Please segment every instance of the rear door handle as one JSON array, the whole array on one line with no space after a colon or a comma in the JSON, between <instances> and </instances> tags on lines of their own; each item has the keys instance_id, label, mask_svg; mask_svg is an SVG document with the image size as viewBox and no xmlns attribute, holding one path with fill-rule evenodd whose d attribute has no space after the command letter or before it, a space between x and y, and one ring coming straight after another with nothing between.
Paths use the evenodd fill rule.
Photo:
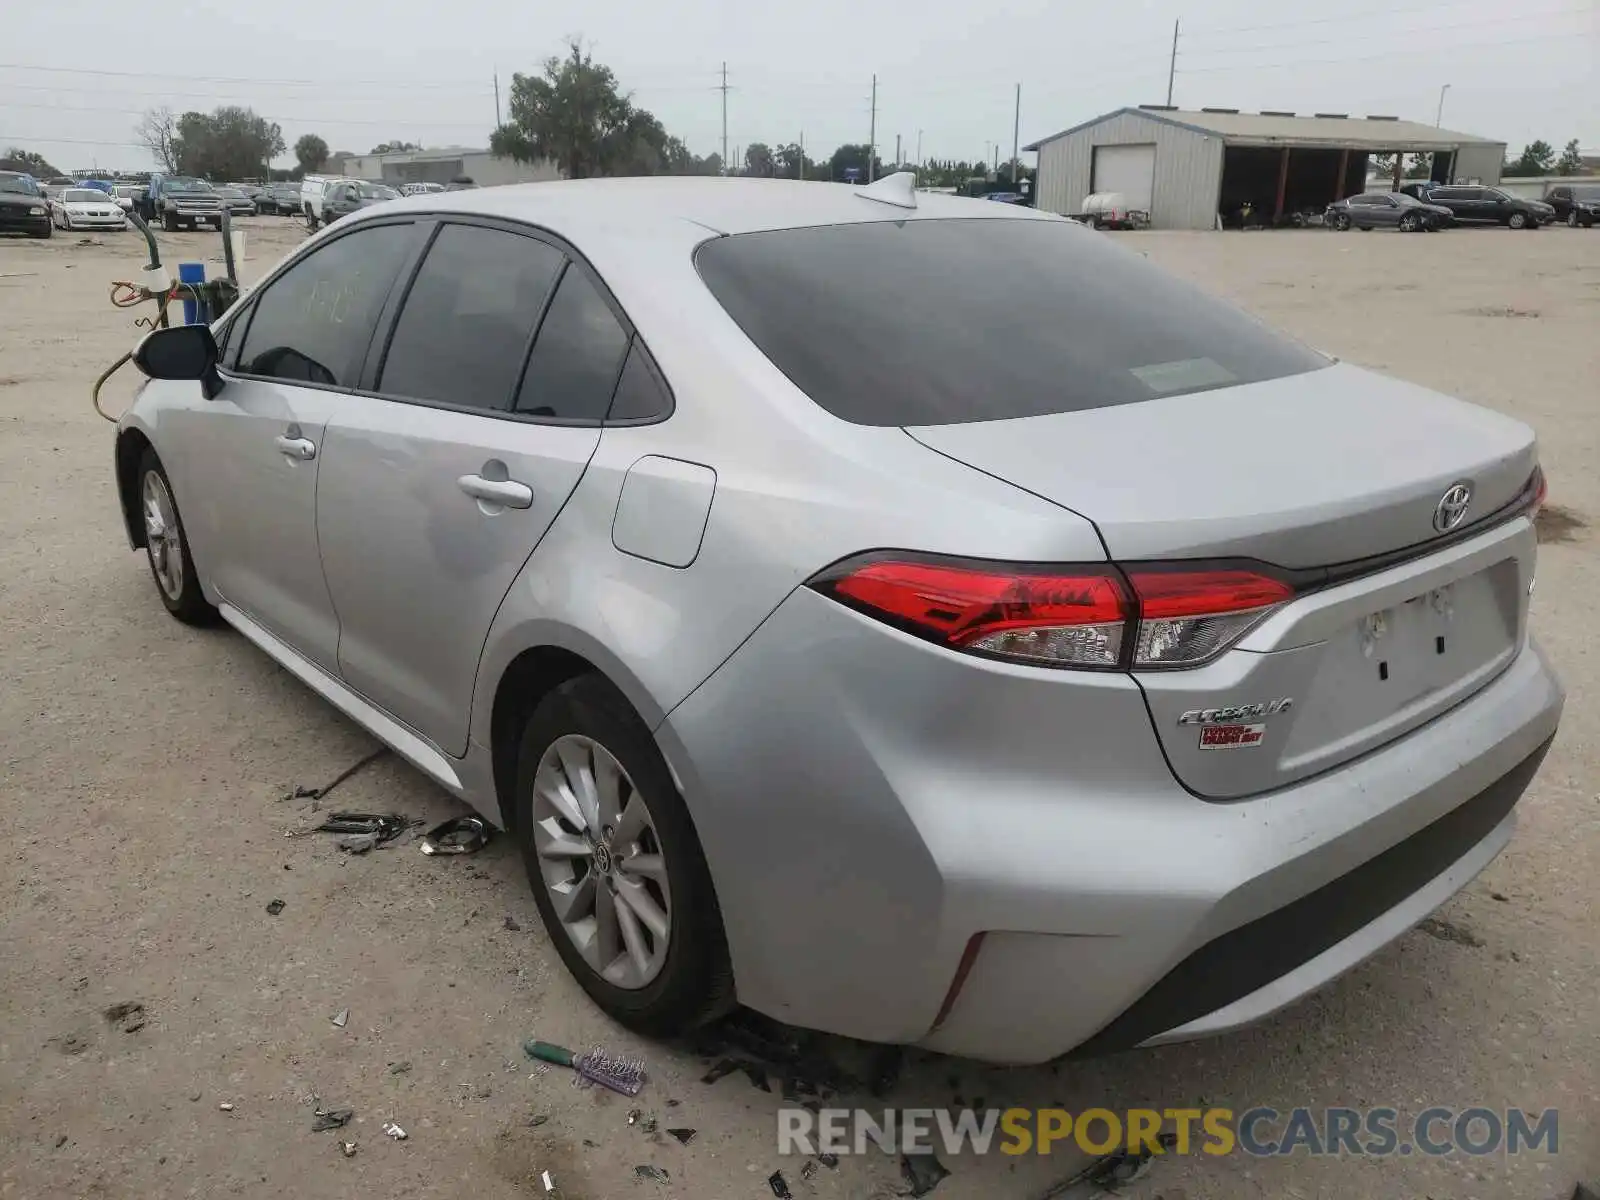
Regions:
<instances>
[{"instance_id":1,"label":"rear door handle","mask_svg":"<svg viewBox=\"0 0 1600 1200\"><path fill-rule=\"evenodd\" d=\"M526 509L531 507L533 500L533 491L529 486L514 480L489 480L476 473L460 476L457 482L462 491L478 500L517 509Z\"/></svg>"},{"instance_id":2,"label":"rear door handle","mask_svg":"<svg viewBox=\"0 0 1600 1200\"><path fill-rule=\"evenodd\" d=\"M303 437L293 437L281 435L275 438L275 443L280 452L289 458L301 461L308 461L314 459L316 455L316 445L310 440Z\"/></svg>"}]
</instances>

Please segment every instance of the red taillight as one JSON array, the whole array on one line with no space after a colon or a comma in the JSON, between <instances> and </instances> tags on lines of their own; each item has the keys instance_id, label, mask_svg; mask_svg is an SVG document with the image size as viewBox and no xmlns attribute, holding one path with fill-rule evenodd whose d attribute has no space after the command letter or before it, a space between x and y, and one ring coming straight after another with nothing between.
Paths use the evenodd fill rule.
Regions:
<instances>
[{"instance_id":1,"label":"red taillight","mask_svg":"<svg viewBox=\"0 0 1600 1200\"><path fill-rule=\"evenodd\" d=\"M1082 668L1177 667L1198 665L1231 646L1274 607L1293 597L1290 585L1252 569L1139 566L1123 570L1108 564L1054 568L950 562L919 556L881 554L843 562L811 582L814 587L852 607L948 647L1038 664Z\"/></svg>"},{"instance_id":2,"label":"red taillight","mask_svg":"<svg viewBox=\"0 0 1600 1200\"><path fill-rule=\"evenodd\" d=\"M1530 485L1533 495L1529 508L1530 514L1536 516L1545 504L1548 490L1546 478L1541 467L1536 467L1530 481Z\"/></svg>"}]
</instances>

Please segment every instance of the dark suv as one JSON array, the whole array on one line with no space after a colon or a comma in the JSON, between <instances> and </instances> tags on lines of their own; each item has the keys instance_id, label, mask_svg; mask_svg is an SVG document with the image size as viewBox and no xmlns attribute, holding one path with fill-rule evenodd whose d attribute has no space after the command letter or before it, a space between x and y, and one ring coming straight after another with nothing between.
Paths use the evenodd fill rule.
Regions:
<instances>
[{"instance_id":1,"label":"dark suv","mask_svg":"<svg viewBox=\"0 0 1600 1200\"><path fill-rule=\"evenodd\" d=\"M378 203L397 198L398 194L394 189L384 184L360 180L329 183L323 197L323 220L330 223L337 219Z\"/></svg>"},{"instance_id":2,"label":"dark suv","mask_svg":"<svg viewBox=\"0 0 1600 1200\"><path fill-rule=\"evenodd\" d=\"M1543 198L1555 211L1556 219L1564 221L1571 227L1591 228L1600 220L1600 183L1591 184L1561 185L1551 187Z\"/></svg>"},{"instance_id":3,"label":"dark suv","mask_svg":"<svg viewBox=\"0 0 1600 1200\"><path fill-rule=\"evenodd\" d=\"M1514 229L1534 229L1555 219L1555 210L1545 202L1517 197L1497 188L1477 185L1453 185L1414 183L1402 187L1402 192L1426 203L1449 209L1459 223L1490 223L1504 225Z\"/></svg>"},{"instance_id":4,"label":"dark suv","mask_svg":"<svg viewBox=\"0 0 1600 1200\"><path fill-rule=\"evenodd\" d=\"M31 176L17 172L0 171L0 232L21 231L39 238L49 238L52 233L52 224L49 212L49 201Z\"/></svg>"}]
</instances>

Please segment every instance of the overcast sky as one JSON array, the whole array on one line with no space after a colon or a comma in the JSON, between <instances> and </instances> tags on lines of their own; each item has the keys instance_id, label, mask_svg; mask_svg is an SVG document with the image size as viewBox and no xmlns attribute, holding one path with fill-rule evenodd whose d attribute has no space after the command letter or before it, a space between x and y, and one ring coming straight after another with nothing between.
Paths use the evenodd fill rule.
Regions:
<instances>
[{"instance_id":1,"label":"overcast sky","mask_svg":"<svg viewBox=\"0 0 1600 1200\"><path fill-rule=\"evenodd\" d=\"M1173 19L1182 18L1174 102L1180 105L1388 114L1434 123L1442 85L1447 85L1443 126L1506 141L1516 150L1534 137L1600 154L1600 0L1454 0L1353 0L1350 5L1213 0L1183 8L1166 3L1107 4L1075 0L813 0L789 6L708 0L542 0L386 0L385 4L284 0L255 4L209 0L146 0L114 6L102 0L89 6L37 2L13 6L0 52L0 150L14 143L43 153L59 167L150 167L149 155L131 143L139 112L154 105L207 110L224 103L245 104L281 124L287 142L316 131L334 148L363 153L384 140L483 146L493 125L495 69L505 93L512 71L532 72L571 35L581 35L633 95L701 155L721 147L720 64L728 63L728 147L803 139L813 156L869 137L871 75L879 76L878 143L887 160L903 135L906 155L957 159L1011 152L1014 84L1022 84L1022 144L1123 105L1164 101Z\"/></svg>"}]
</instances>

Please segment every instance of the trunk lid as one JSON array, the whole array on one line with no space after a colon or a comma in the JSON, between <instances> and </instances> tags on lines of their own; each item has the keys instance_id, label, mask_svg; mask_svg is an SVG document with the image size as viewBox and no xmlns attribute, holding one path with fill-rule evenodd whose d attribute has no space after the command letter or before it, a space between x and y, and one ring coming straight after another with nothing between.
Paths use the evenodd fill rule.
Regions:
<instances>
[{"instance_id":1,"label":"trunk lid","mask_svg":"<svg viewBox=\"0 0 1600 1200\"><path fill-rule=\"evenodd\" d=\"M1291 568L1327 566L1423 544L1436 537L1433 515L1445 490L1460 479L1471 482L1473 494L1465 520L1469 523L1513 501L1538 463L1532 430L1510 418L1361 368L1341 365L1262 383L1076 412L988 422L909 427L910 436L934 450L1073 510L1095 523L1113 560L1244 556Z\"/></svg>"},{"instance_id":2,"label":"trunk lid","mask_svg":"<svg viewBox=\"0 0 1600 1200\"><path fill-rule=\"evenodd\" d=\"M1465 538L1442 539L1433 522L1445 492L1460 481L1473 488L1463 527L1515 503L1538 463L1533 434L1519 422L1410 385L1342 365L1278 381L1118 407L1003 422L910 428L908 433L934 450L1056 502L1095 522L1114 561L1243 557L1305 572L1305 590L1268 616L1234 648L1199 668L1137 671L1159 740L1175 775L1196 794L1219 799L1246 797L1320 773L1392 741L1471 696L1507 667L1523 646L1537 541L1527 517L1492 524ZM1324 573L1316 570L1382 555L1382 564Z\"/></svg>"}]
</instances>

